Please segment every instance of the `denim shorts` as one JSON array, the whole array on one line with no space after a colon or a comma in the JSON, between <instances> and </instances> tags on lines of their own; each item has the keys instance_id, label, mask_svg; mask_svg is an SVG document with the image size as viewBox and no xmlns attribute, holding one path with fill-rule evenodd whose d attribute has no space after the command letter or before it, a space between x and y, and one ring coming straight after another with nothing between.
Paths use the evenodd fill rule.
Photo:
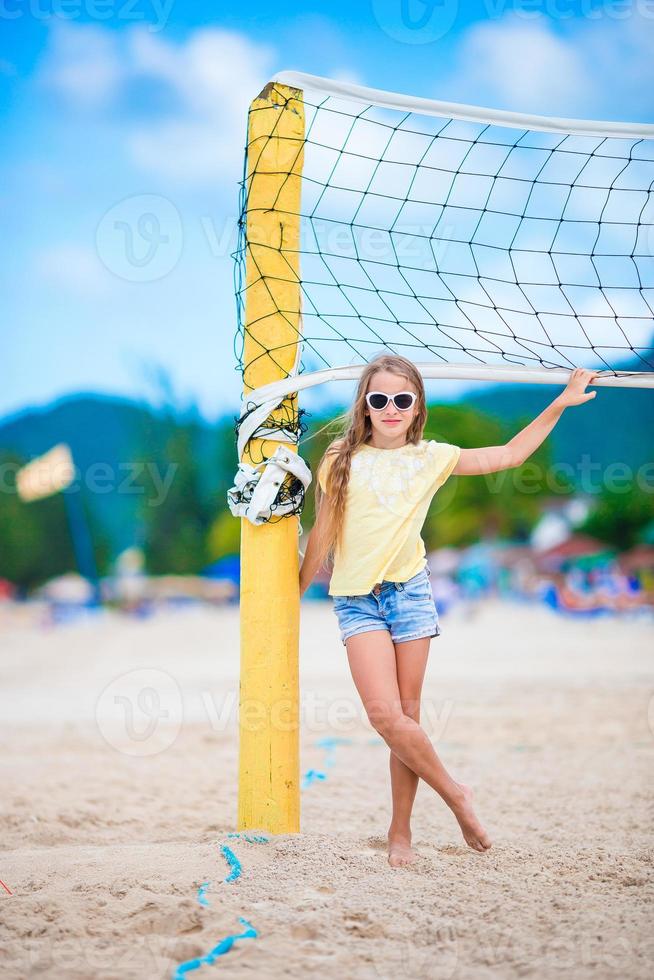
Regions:
<instances>
[{"instance_id":1,"label":"denim shorts","mask_svg":"<svg viewBox=\"0 0 654 980\"><path fill-rule=\"evenodd\" d=\"M383 581L379 586L379 593L374 589L364 595L333 596L333 608L338 620L342 643L355 634L381 629L389 632L394 643L425 637L439 636L441 632L429 577L431 573L426 565L416 575L404 582Z\"/></svg>"}]
</instances>

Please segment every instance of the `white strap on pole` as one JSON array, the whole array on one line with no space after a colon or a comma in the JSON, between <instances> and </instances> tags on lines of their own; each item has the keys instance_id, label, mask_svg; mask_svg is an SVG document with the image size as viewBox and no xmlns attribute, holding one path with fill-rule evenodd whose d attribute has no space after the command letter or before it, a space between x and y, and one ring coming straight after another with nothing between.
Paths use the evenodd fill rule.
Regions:
<instances>
[{"instance_id":1,"label":"white strap on pole","mask_svg":"<svg viewBox=\"0 0 654 980\"><path fill-rule=\"evenodd\" d=\"M312 480L312 474L307 465L297 453L283 446L278 446L274 453L266 460L256 466L243 462L239 464L234 486L228 491L228 503L233 516L245 517L253 524L258 525L270 520L274 516L284 516L290 513L298 513L302 497ZM283 502L278 502L281 487L289 473L295 476L302 486L303 491L297 488L295 492L288 492Z\"/></svg>"},{"instance_id":2,"label":"white strap on pole","mask_svg":"<svg viewBox=\"0 0 654 980\"><path fill-rule=\"evenodd\" d=\"M304 495L313 478L310 469L298 453L283 446L278 446L272 455L255 466L243 460L243 454L250 439L254 437L298 445L298 433L281 425L270 427L262 426L274 409L280 406L288 394L296 390L302 343L296 345L295 363L288 377L271 385L282 387L267 397L259 398L258 393L271 386L265 386L250 393L243 399L241 409L241 421L238 432L238 456L239 462L234 485L228 491L228 504L233 515L246 518L256 525L269 521L272 517L301 512ZM284 494L285 499L280 501L282 485L289 474L295 476L301 486L289 484ZM302 526L298 523L298 534L302 535Z\"/></svg>"}]
</instances>

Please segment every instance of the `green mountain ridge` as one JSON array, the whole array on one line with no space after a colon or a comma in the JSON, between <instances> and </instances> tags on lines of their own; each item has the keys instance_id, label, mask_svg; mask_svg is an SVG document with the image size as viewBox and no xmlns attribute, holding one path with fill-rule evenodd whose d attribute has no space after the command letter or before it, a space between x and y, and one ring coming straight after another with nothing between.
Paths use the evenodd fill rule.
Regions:
<instances>
[{"instance_id":1,"label":"green mountain ridge","mask_svg":"<svg viewBox=\"0 0 654 980\"><path fill-rule=\"evenodd\" d=\"M165 479L165 446L175 429L183 425L190 427L199 467L201 484L206 496L226 500L228 474L236 454L232 418L216 425L204 420L195 410L179 414L169 409L158 409L146 403L115 396L86 393L66 396L45 407L23 410L0 423L0 452L16 454L26 461L45 452L59 442L69 444L79 476L79 483L87 504L107 534L115 554L141 539L141 511L144 495L137 485L147 466L156 467L160 479Z\"/></svg>"},{"instance_id":2,"label":"green mountain ridge","mask_svg":"<svg viewBox=\"0 0 654 980\"><path fill-rule=\"evenodd\" d=\"M227 490L232 486L237 464L234 414L209 422L194 408L180 412L170 407L161 408L117 396L82 393L63 397L44 407L29 408L0 421L0 449L5 459L10 452L24 462L62 442L70 444L88 506L109 539L114 554L141 540L143 492L137 492L137 478L146 466L157 467L161 479L168 464L166 446L174 432L185 426L190 434L203 493L218 512L227 509ZM546 441L554 463L568 463L577 474L585 455L598 474L614 462L625 463L632 475L654 459L654 391L646 389L612 389L599 387L594 401L567 409ZM508 438L529 422L563 389L547 385L496 385L442 406L445 417L450 410L472 409L500 423ZM439 403L430 403L430 419L438 419ZM310 418L310 432L327 418ZM436 438L447 439L446 433L439 433Z\"/></svg>"}]
</instances>

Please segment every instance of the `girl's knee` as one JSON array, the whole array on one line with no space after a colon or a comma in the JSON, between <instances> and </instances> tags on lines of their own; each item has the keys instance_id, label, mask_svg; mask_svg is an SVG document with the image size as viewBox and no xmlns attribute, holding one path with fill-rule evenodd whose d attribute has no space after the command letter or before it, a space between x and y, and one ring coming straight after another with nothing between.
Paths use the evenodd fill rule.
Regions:
<instances>
[{"instance_id":1,"label":"girl's knee","mask_svg":"<svg viewBox=\"0 0 654 980\"><path fill-rule=\"evenodd\" d=\"M399 709L389 710L368 711L368 717L372 726L386 741L399 731L405 729L413 723L414 719Z\"/></svg>"}]
</instances>

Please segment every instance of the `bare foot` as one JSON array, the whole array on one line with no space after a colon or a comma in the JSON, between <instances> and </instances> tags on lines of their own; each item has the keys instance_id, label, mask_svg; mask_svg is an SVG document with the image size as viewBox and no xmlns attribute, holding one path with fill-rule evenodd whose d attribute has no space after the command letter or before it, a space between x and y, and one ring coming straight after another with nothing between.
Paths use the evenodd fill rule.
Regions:
<instances>
[{"instance_id":1,"label":"bare foot","mask_svg":"<svg viewBox=\"0 0 654 980\"><path fill-rule=\"evenodd\" d=\"M459 824L467 844L472 848L482 853L489 849L492 845L490 838L476 816L472 806L473 791L468 785L458 783L463 793L463 801L452 809Z\"/></svg>"},{"instance_id":2,"label":"bare foot","mask_svg":"<svg viewBox=\"0 0 654 980\"><path fill-rule=\"evenodd\" d=\"M411 839L410 835L393 833L389 831L388 838L388 862L390 866L394 868L408 865L414 862L418 856L416 852L411 848Z\"/></svg>"}]
</instances>

